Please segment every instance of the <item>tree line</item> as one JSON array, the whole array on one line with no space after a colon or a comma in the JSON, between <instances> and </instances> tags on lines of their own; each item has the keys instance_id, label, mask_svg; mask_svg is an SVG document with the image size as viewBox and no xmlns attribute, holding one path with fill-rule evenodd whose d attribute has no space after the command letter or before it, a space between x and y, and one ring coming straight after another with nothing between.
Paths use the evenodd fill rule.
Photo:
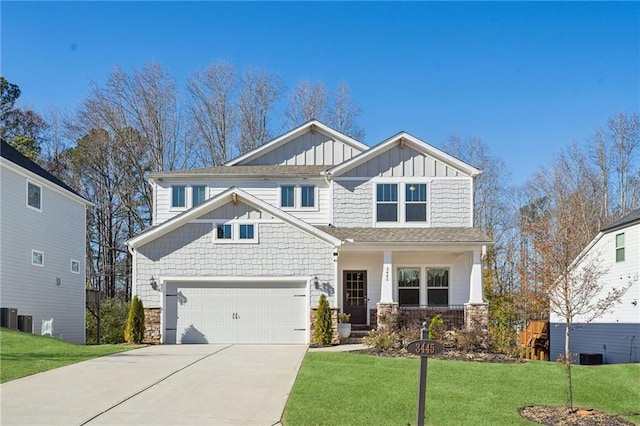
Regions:
<instances>
[{"instance_id":1,"label":"tree line","mask_svg":"<svg viewBox=\"0 0 640 426\"><path fill-rule=\"evenodd\" d=\"M366 136L357 121L362 110L343 81L332 91L322 82L303 81L288 91L280 76L267 70L249 67L239 72L232 64L220 61L190 74L183 88L159 63L151 63L127 73L117 67L102 85L95 84L74 113L64 115L54 110L41 114L16 105L21 89L1 77L0 136L45 167L95 204L88 216L87 270L88 286L101 290L106 297L131 297L131 259L123 243L151 224L152 192L146 181L147 173L224 164L227 160L260 146L282 132L314 118L360 141ZM495 345L514 346L516 326L523 326L528 320L548 317L550 286L602 227L640 206L640 115L621 111L603 123L596 123L588 140L572 142L561 148L551 162L542 166L522 185L512 186L509 168L480 137L452 135L441 142L441 149L484 171L474 184L474 223L496 241L486 255L483 281L486 300L490 300L490 325Z\"/></svg>"}]
</instances>

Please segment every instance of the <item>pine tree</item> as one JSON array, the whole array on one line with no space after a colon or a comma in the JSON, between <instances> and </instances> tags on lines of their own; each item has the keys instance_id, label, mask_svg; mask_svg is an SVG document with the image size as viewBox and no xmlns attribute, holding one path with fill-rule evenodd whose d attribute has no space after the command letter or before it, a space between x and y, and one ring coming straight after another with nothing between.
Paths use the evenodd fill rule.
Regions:
<instances>
[{"instance_id":1,"label":"pine tree","mask_svg":"<svg viewBox=\"0 0 640 426\"><path fill-rule=\"evenodd\" d=\"M324 293L320 297L316 314L313 338L315 343L322 344L330 344L332 340L333 334L331 312L329 303Z\"/></svg>"}]
</instances>

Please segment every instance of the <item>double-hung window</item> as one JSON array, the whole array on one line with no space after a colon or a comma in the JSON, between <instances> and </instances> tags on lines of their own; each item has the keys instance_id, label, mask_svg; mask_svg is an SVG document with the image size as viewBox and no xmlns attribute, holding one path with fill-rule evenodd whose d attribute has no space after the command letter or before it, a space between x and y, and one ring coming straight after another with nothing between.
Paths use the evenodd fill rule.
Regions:
<instances>
[{"instance_id":1,"label":"double-hung window","mask_svg":"<svg viewBox=\"0 0 640 426\"><path fill-rule=\"evenodd\" d=\"M281 186L281 207L291 208L295 208L295 186Z\"/></svg>"},{"instance_id":2,"label":"double-hung window","mask_svg":"<svg viewBox=\"0 0 640 426\"><path fill-rule=\"evenodd\" d=\"M31 182L27 182L27 205L32 208L37 210L41 210L41 202L42 190L41 186L35 184Z\"/></svg>"},{"instance_id":3,"label":"double-hung window","mask_svg":"<svg viewBox=\"0 0 640 426\"><path fill-rule=\"evenodd\" d=\"M398 301L400 306L418 306L420 303L420 268L398 268L397 272L398 288Z\"/></svg>"},{"instance_id":4,"label":"double-hung window","mask_svg":"<svg viewBox=\"0 0 640 426\"><path fill-rule=\"evenodd\" d=\"M378 183L376 186L376 220L379 222L398 222L398 184L394 184Z\"/></svg>"},{"instance_id":5,"label":"double-hung window","mask_svg":"<svg viewBox=\"0 0 640 426\"><path fill-rule=\"evenodd\" d=\"M427 270L427 302L429 306L449 306L449 268L434 268Z\"/></svg>"},{"instance_id":6,"label":"double-hung window","mask_svg":"<svg viewBox=\"0 0 640 426\"><path fill-rule=\"evenodd\" d=\"M315 207L315 186L301 186L301 208L310 208Z\"/></svg>"},{"instance_id":7,"label":"double-hung window","mask_svg":"<svg viewBox=\"0 0 640 426\"><path fill-rule=\"evenodd\" d=\"M172 202L171 206L174 208L182 208L186 207L186 196L185 198L186 190L186 186L172 186Z\"/></svg>"},{"instance_id":8,"label":"double-hung window","mask_svg":"<svg viewBox=\"0 0 640 426\"><path fill-rule=\"evenodd\" d=\"M193 186L192 189L192 207L194 207L200 204L205 201L206 187L207 186Z\"/></svg>"},{"instance_id":9,"label":"double-hung window","mask_svg":"<svg viewBox=\"0 0 640 426\"><path fill-rule=\"evenodd\" d=\"M426 222L427 218L427 195L426 184L419 184L409 183L405 185L405 203L406 201L405 210L405 222Z\"/></svg>"},{"instance_id":10,"label":"double-hung window","mask_svg":"<svg viewBox=\"0 0 640 426\"><path fill-rule=\"evenodd\" d=\"M621 262L625 260L625 233L621 233L616 235L615 239L616 249L616 262Z\"/></svg>"}]
</instances>

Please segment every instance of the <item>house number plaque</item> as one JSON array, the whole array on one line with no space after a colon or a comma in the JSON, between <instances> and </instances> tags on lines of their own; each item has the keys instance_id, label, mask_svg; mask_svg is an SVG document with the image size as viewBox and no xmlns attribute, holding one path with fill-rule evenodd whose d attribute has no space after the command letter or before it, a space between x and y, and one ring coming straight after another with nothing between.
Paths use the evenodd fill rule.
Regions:
<instances>
[{"instance_id":1,"label":"house number plaque","mask_svg":"<svg viewBox=\"0 0 640 426\"><path fill-rule=\"evenodd\" d=\"M426 327L426 322L424 322L421 331L421 340L417 340L410 343L406 346L406 350L410 353L420 356L421 358L419 378L418 399L417 424L419 426L424 426L426 402L426 393L428 358L430 356L438 354L444 351L443 345L439 342L427 339L428 335L428 331Z\"/></svg>"}]
</instances>

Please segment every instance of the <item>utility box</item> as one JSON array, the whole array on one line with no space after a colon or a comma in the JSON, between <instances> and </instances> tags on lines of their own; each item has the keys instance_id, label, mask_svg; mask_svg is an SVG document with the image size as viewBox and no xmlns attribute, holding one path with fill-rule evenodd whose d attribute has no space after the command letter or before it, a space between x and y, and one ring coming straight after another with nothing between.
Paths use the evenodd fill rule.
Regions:
<instances>
[{"instance_id":1,"label":"utility box","mask_svg":"<svg viewBox=\"0 0 640 426\"><path fill-rule=\"evenodd\" d=\"M18 329L17 310L16 308L0 308L0 326L10 329L16 330Z\"/></svg>"},{"instance_id":2,"label":"utility box","mask_svg":"<svg viewBox=\"0 0 640 426\"><path fill-rule=\"evenodd\" d=\"M23 332L32 334L33 330L32 321L32 316L20 315L18 315L18 329Z\"/></svg>"},{"instance_id":3,"label":"utility box","mask_svg":"<svg viewBox=\"0 0 640 426\"><path fill-rule=\"evenodd\" d=\"M599 353L580 353L580 365L599 365L603 364L603 355Z\"/></svg>"}]
</instances>

